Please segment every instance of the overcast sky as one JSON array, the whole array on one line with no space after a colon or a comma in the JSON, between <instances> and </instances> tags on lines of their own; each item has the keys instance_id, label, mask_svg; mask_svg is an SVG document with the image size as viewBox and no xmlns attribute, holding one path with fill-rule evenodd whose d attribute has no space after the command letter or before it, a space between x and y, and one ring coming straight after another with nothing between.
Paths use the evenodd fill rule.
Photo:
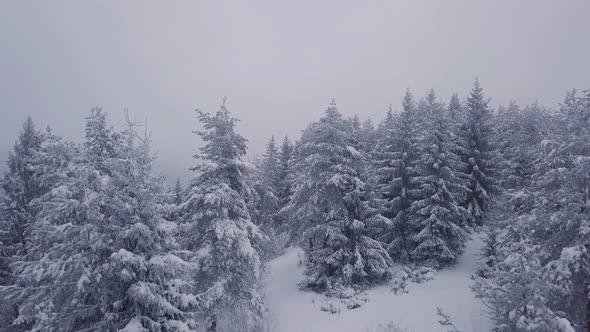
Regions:
<instances>
[{"instance_id":1,"label":"overcast sky","mask_svg":"<svg viewBox=\"0 0 590 332\"><path fill-rule=\"evenodd\" d=\"M296 137L307 123L320 117L328 102L335 97L341 113L381 119L390 102L396 108L405 89L410 88L418 97L432 87L445 99L454 91L465 97L476 75L495 106L513 100L523 104L535 101L554 107L569 88L590 89L590 0L479 1L475 0L403 1L346 1L340 0L252 1L0 1L0 161L2 165L25 117L30 114L39 126L51 125L56 133L68 139L80 140L83 136L84 118L93 105L100 105L109 113L111 122L118 127L123 123L123 109L127 107L136 119L148 118L159 157L158 170L170 178L186 177L199 141L191 131L197 126L194 108L215 112L223 96L228 96L228 107L242 121L237 130L250 140L250 153L261 153L270 135Z\"/></svg>"}]
</instances>

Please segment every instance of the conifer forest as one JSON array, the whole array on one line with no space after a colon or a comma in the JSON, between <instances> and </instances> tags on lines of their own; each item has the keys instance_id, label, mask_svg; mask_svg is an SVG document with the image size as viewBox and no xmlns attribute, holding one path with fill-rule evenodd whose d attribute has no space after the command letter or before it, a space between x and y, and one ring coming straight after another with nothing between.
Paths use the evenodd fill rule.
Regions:
<instances>
[{"instance_id":1,"label":"conifer forest","mask_svg":"<svg viewBox=\"0 0 590 332\"><path fill-rule=\"evenodd\" d=\"M444 0L153 1L137 0L67 1L20 1L0 1L0 332L590 332L590 0Z\"/></svg>"},{"instance_id":2,"label":"conifer forest","mask_svg":"<svg viewBox=\"0 0 590 332\"><path fill-rule=\"evenodd\" d=\"M192 144L196 153L190 182L169 185L151 169L155 160L149 132L126 116L126 129L114 130L104 109L93 107L85 117L85 139L79 142L65 141L49 128L42 131L31 117L25 119L8 160L8 168L2 178L0 288L1 297L0 326L4 331L193 331L212 327L220 331L265 331L265 316L273 310L265 305L262 286L267 262L281 256L287 247L300 247L305 278L298 285L301 291L318 292L330 298L355 300L355 296L370 288L399 281L395 267L403 266L407 273L451 267L463 253L467 239L477 234L485 239L478 256L472 291L483 303L497 331L582 331L590 318L588 298L590 234L590 92L568 91L556 110L538 104L524 105L511 104L491 109L481 83L477 79L466 97L455 95L445 102L433 90L418 98L406 90L399 113L388 110L380 122L341 115L334 100L304 129L299 140L270 137L264 155L247 161L247 143L224 98L219 110L209 113L198 110L195 115L200 124Z\"/></svg>"}]
</instances>

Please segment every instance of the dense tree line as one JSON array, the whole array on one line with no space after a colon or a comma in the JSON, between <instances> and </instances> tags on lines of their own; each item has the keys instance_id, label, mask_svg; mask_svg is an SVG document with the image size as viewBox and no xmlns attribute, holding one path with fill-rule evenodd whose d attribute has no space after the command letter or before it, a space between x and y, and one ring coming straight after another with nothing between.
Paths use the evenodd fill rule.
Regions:
<instances>
[{"instance_id":1,"label":"dense tree line","mask_svg":"<svg viewBox=\"0 0 590 332\"><path fill-rule=\"evenodd\" d=\"M463 102L455 93L446 104L432 90L418 100L407 90L399 114L389 110L380 124L342 116L333 100L320 119L305 127L298 142L271 137L262 156L246 163L247 140L235 131L238 120L232 117L224 102L216 113L196 112L202 128L195 131L199 138L193 177L186 186L179 181L166 190L163 179L154 173L149 132L127 118L127 127L120 132L108 125L106 112L94 107L86 119L86 138L81 144L64 141L49 129L39 132L31 118L27 118L8 160L8 169L1 181L3 193L0 197L0 291L0 328L16 331L188 331L215 325L218 331L259 331L266 311L259 289L265 261L277 255L289 244L304 248L306 276L300 287L343 298L390 279L393 263L440 268L455 263L472 231L483 229L488 235L473 289L487 305L499 331L559 331L569 327L581 332L588 316L590 171L590 93L569 93L556 113L534 104L522 108L513 103L493 111L478 81Z\"/></svg>"},{"instance_id":2,"label":"dense tree line","mask_svg":"<svg viewBox=\"0 0 590 332\"><path fill-rule=\"evenodd\" d=\"M590 214L589 166L590 148L590 91L580 95L573 91L568 93L556 113L535 104L521 108L515 104L499 109L496 116L496 127L498 132L492 143L498 148L495 160L498 171L498 180L505 193L498 200L493 214L487 218L490 229L476 283L475 290L489 307L499 331L568 331L565 327L571 324L572 330L585 332L590 326L590 305L588 294L590 282L589 238Z\"/></svg>"}]
</instances>

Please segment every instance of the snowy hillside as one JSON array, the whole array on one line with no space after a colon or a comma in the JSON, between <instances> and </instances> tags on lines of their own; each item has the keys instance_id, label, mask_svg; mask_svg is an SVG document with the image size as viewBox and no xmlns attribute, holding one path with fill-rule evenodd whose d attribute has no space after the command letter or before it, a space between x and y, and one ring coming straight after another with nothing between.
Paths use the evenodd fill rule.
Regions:
<instances>
[{"instance_id":1,"label":"snowy hillside","mask_svg":"<svg viewBox=\"0 0 590 332\"><path fill-rule=\"evenodd\" d=\"M393 322L414 332L447 331L437 323L439 318L436 314L436 307L442 308L444 312L451 315L454 324L463 332L477 332L490 331L492 324L485 315L483 306L470 289L471 277L475 270L478 253L483 244L481 235L477 234L467 244L466 250L456 265L438 272L434 279L421 284L409 284L405 294L395 295L387 285L374 288L367 293L368 303L357 309L350 310L344 309L339 313L333 314L320 310L320 306L327 300L324 296L299 290L297 284L303 277L303 268L297 264L302 250L291 247L284 255L273 260L269 265L270 273L266 290L266 302L271 311L271 330L283 332L361 332L370 331L378 326Z\"/></svg>"}]
</instances>

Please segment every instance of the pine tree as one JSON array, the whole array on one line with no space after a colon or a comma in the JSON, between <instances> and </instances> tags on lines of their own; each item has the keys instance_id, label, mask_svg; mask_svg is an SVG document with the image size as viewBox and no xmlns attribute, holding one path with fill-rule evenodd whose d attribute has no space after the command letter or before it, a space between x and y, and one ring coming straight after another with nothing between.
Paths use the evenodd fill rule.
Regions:
<instances>
[{"instance_id":1,"label":"pine tree","mask_svg":"<svg viewBox=\"0 0 590 332\"><path fill-rule=\"evenodd\" d=\"M377 190L380 194L382 211L383 215L393 221L393 228L381 239L389 245L387 249L393 260L405 261L409 259L407 238L408 234L408 215L410 206L416 198L415 185L413 179L416 175L415 164L417 158L419 133L417 129L418 125L418 117L412 94L407 90L403 100L403 111L396 119L390 111L381 127L381 134L374 154Z\"/></svg>"},{"instance_id":2,"label":"pine tree","mask_svg":"<svg viewBox=\"0 0 590 332\"><path fill-rule=\"evenodd\" d=\"M458 121L462 118L463 114L463 106L458 96L455 92L451 97L449 101L449 103L447 107L449 112L450 118L452 122Z\"/></svg>"},{"instance_id":3,"label":"pine tree","mask_svg":"<svg viewBox=\"0 0 590 332\"><path fill-rule=\"evenodd\" d=\"M277 212L275 215L275 233L287 238L286 243L281 244L281 246L288 245L289 239L291 239L291 225L289 221L290 220L287 212L285 209L289 202L290 202L293 188L293 175L292 166L295 153L295 148L287 136L285 136L279 150L279 161L280 165L279 178L279 184L277 196L278 200L278 207Z\"/></svg>"},{"instance_id":4,"label":"pine tree","mask_svg":"<svg viewBox=\"0 0 590 332\"><path fill-rule=\"evenodd\" d=\"M18 269L16 265L26 258L31 247L35 221L40 209L37 202L47 192L67 176L62 170L71 162L75 147L71 144L61 142L61 139L53 134L49 127L44 133L37 132L30 117L25 123L14 152L9 161L9 170L6 174L3 184L9 195L1 198L0 207L0 240L1 244L0 255L0 285L11 285L9 289L14 288L14 283L18 281ZM0 329L9 327L18 315L18 307L16 302L7 297L0 309Z\"/></svg>"},{"instance_id":5,"label":"pine tree","mask_svg":"<svg viewBox=\"0 0 590 332\"><path fill-rule=\"evenodd\" d=\"M173 191L174 195L173 200L174 204L179 205L182 203L183 199L183 192L184 190L181 183L180 178L177 178L175 184Z\"/></svg>"},{"instance_id":6,"label":"pine tree","mask_svg":"<svg viewBox=\"0 0 590 332\"><path fill-rule=\"evenodd\" d=\"M257 225L262 226L262 225L270 227L279 208L279 192L281 189L281 163L279 153L273 135L266 146L266 151L256 171L254 188L257 194L257 201L254 208L255 212L252 219Z\"/></svg>"},{"instance_id":7,"label":"pine tree","mask_svg":"<svg viewBox=\"0 0 590 332\"><path fill-rule=\"evenodd\" d=\"M360 134L360 133L362 129L362 124L358 115L356 114L350 118L349 118L348 122L349 121L352 128L352 133L357 137L357 141Z\"/></svg>"},{"instance_id":8,"label":"pine tree","mask_svg":"<svg viewBox=\"0 0 590 332\"><path fill-rule=\"evenodd\" d=\"M324 291L334 295L342 295L347 287L360 287L385 281L390 277L391 260L380 242L372 237L390 225L389 220L381 216L374 206L371 189L367 183L364 156L354 148L355 144L352 127L349 122L343 119L333 100L325 112L325 116L308 127L303 134L295 163L296 178L293 199L287 207L290 212L291 220L298 220L298 231L305 230L303 243L306 255L307 277L301 287Z\"/></svg>"},{"instance_id":9,"label":"pine tree","mask_svg":"<svg viewBox=\"0 0 590 332\"><path fill-rule=\"evenodd\" d=\"M428 116L428 122L424 124L425 132L420 144L420 156L416 163L416 171L417 175L414 179L419 198L412 203L409 209L410 239L412 244L411 259L436 267L454 262L457 257L462 251L466 235L461 227L467 224L469 216L466 210L459 206L455 198L456 193L467 192L456 175L455 167L458 163L457 157L453 152L454 148L450 133L449 118L443 105L438 101L435 93L432 89L428 94L423 106L423 110Z\"/></svg>"},{"instance_id":10,"label":"pine tree","mask_svg":"<svg viewBox=\"0 0 590 332\"><path fill-rule=\"evenodd\" d=\"M140 327L147 330L172 330L197 328L194 313L200 303L200 299L191 293L194 287L189 278L195 267L172 252L178 248L173 233L174 224L163 219L163 210L160 203L164 194L161 178L152 176L152 166L154 159L150 152L150 136L138 136L130 122L128 130L124 133L128 142L116 147L118 157L109 159L108 165L112 186L108 186L106 194L110 199L108 217L109 228L107 234L114 245L111 256L95 269L101 277L97 280L101 289L100 305L105 316L98 325L106 329L132 329Z\"/></svg>"},{"instance_id":11,"label":"pine tree","mask_svg":"<svg viewBox=\"0 0 590 332\"><path fill-rule=\"evenodd\" d=\"M378 144L380 139L381 138L385 135L387 131L394 127L394 123L397 121L398 115L399 114L394 114L394 112L392 106L393 105L389 105L384 119L380 122L375 130L375 135L377 140L374 144ZM374 150L374 148L372 152L376 152Z\"/></svg>"},{"instance_id":12,"label":"pine tree","mask_svg":"<svg viewBox=\"0 0 590 332\"><path fill-rule=\"evenodd\" d=\"M291 192L291 181L290 177L291 173L291 162L293 158L293 145L287 136L285 136L279 152L279 158L281 169L279 175L280 180L279 197L279 205L281 209L286 205L290 198Z\"/></svg>"},{"instance_id":13,"label":"pine tree","mask_svg":"<svg viewBox=\"0 0 590 332\"><path fill-rule=\"evenodd\" d=\"M9 326L18 314L16 306L6 297L1 293L2 286L13 285L15 281L15 275L9 265L14 262L16 250L14 241L17 239L14 232L14 217L10 212L8 208L8 200L0 190L0 297L4 298L0 303L0 330L9 330Z\"/></svg>"},{"instance_id":14,"label":"pine tree","mask_svg":"<svg viewBox=\"0 0 590 332\"><path fill-rule=\"evenodd\" d=\"M531 178L534 172L535 162L541 157L540 150L531 148L538 145L549 136L549 112L537 104L528 105L522 109L514 103L510 103L506 108L500 106L495 117L495 128L493 143L497 152L493 161L499 170L497 177L499 186L504 190L518 190L530 184Z\"/></svg>"},{"instance_id":15,"label":"pine tree","mask_svg":"<svg viewBox=\"0 0 590 332\"><path fill-rule=\"evenodd\" d=\"M589 234L585 231L590 225L587 217L585 176L588 157L588 144L584 137L590 125L585 119L590 119L590 103L572 93L568 93L559 113L552 115L546 123L534 117L521 117L512 120L515 127L530 128L537 120L547 131L542 140L532 135L523 139L511 140L515 150L535 147L541 154L534 162L535 167L525 190L508 191L506 201L512 205L502 221L496 248L496 263L477 279L476 290L490 306L499 331L559 331L582 330L588 314L582 305L588 302L588 297L583 291L590 283L590 266L588 256Z\"/></svg>"},{"instance_id":16,"label":"pine tree","mask_svg":"<svg viewBox=\"0 0 590 332\"><path fill-rule=\"evenodd\" d=\"M474 219L477 224L482 224L484 216L491 206L493 196L498 190L494 178L494 168L491 163L493 151L490 142L493 134L492 127L492 114L488 105L490 101L484 98L483 91L477 78L469 97L467 98L465 120L461 133L464 144L462 154L463 160L467 165L467 169L466 173L468 180L468 186L469 192L464 203L465 208L471 213Z\"/></svg>"},{"instance_id":17,"label":"pine tree","mask_svg":"<svg viewBox=\"0 0 590 332\"><path fill-rule=\"evenodd\" d=\"M224 103L214 115L198 111L198 117L205 130L196 132L205 143L197 157L203 162L193 169L195 174L189 186L186 199L182 206L186 225L184 244L185 249L196 251L199 256L199 289L205 294L209 316L214 317L239 307L245 306L251 320L256 321L264 310L261 298L257 290L261 267L260 257L252 244L265 238L251 221L244 198L248 196L250 189L245 179L246 164L240 159L246 154L246 139L234 131L237 120L232 118Z\"/></svg>"},{"instance_id":18,"label":"pine tree","mask_svg":"<svg viewBox=\"0 0 590 332\"><path fill-rule=\"evenodd\" d=\"M8 199L0 193L0 286L3 286L13 284L14 278L10 265L12 262L16 252L19 247L19 243L15 243L18 238L15 231L14 226L15 226L14 215L10 213Z\"/></svg>"},{"instance_id":19,"label":"pine tree","mask_svg":"<svg viewBox=\"0 0 590 332\"><path fill-rule=\"evenodd\" d=\"M0 285L10 285L14 283L15 276L10 266L26 253L31 230L31 226L37 212L31 203L45 193L51 185L48 177L53 176L54 169L48 168L45 173L40 173L41 169L50 166L44 158L47 149L50 149L55 138L50 131L42 133L37 130L30 115L24 123L13 150L9 153L7 165L8 169L0 183L6 195L0 198ZM3 312L13 318L12 308L2 308ZM67 162L66 158L61 162Z\"/></svg>"},{"instance_id":20,"label":"pine tree","mask_svg":"<svg viewBox=\"0 0 590 332\"><path fill-rule=\"evenodd\" d=\"M17 284L2 291L10 294L5 297L19 305L18 317L12 322L11 328L17 330L75 331L90 328L101 330L137 329L142 330L166 330L195 328L191 313L200 302L197 297L188 293L193 289L182 275L190 272L190 264L170 253L175 247L170 224L162 219L157 199L161 192L161 181L150 174L152 161L147 143L137 146L115 140L111 134L109 142L102 141L112 148L112 154L105 156L90 144L70 162L62 165L58 173L64 174L48 193L36 200L35 207L39 209L30 237L31 241L23 261L16 264ZM95 141L94 135L101 132L92 127L99 124L89 119L87 126L87 143ZM100 160L100 166L94 161Z\"/></svg>"},{"instance_id":21,"label":"pine tree","mask_svg":"<svg viewBox=\"0 0 590 332\"><path fill-rule=\"evenodd\" d=\"M114 156L116 139L112 129L108 126L106 121L107 113L103 112L101 107L93 107L90 114L87 118L85 133L86 139L84 144L85 148L88 152L88 156L94 158L93 162L100 162L110 157Z\"/></svg>"},{"instance_id":22,"label":"pine tree","mask_svg":"<svg viewBox=\"0 0 590 332\"><path fill-rule=\"evenodd\" d=\"M7 165L9 169L4 175L1 185L9 199L8 207L12 223L11 242L24 250L27 240L28 225L34 217L34 213L29 204L36 198L40 197L46 190L38 180L32 168L35 167L35 157L37 153L41 148L45 138L36 128L32 119L29 115L24 123L18 139L15 144L12 152L9 153ZM13 248L18 251L17 247Z\"/></svg>"},{"instance_id":23,"label":"pine tree","mask_svg":"<svg viewBox=\"0 0 590 332\"><path fill-rule=\"evenodd\" d=\"M371 119L368 119L363 122L361 127L359 139L360 143L360 148L363 153L368 156L371 154L377 142L377 138L376 129Z\"/></svg>"},{"instance_id":24,"label":"pine tree","mask_svg":"<svg viewBox=\"0 0 590 332\"><path fill-rule=\"evenodd\" d=\"M525 253L518 252L512 253L503 261L496 266L494 284L488 284L486 279L478 279L477 287L479 296L484 298L489 306L498 331L534 332L574 331L563 329L564 324L568 324L550 308L551 297L560 293L558 287L544 276L544 268L541 264L537 255L530 251Z\"/></svg>"}]
</instances>

